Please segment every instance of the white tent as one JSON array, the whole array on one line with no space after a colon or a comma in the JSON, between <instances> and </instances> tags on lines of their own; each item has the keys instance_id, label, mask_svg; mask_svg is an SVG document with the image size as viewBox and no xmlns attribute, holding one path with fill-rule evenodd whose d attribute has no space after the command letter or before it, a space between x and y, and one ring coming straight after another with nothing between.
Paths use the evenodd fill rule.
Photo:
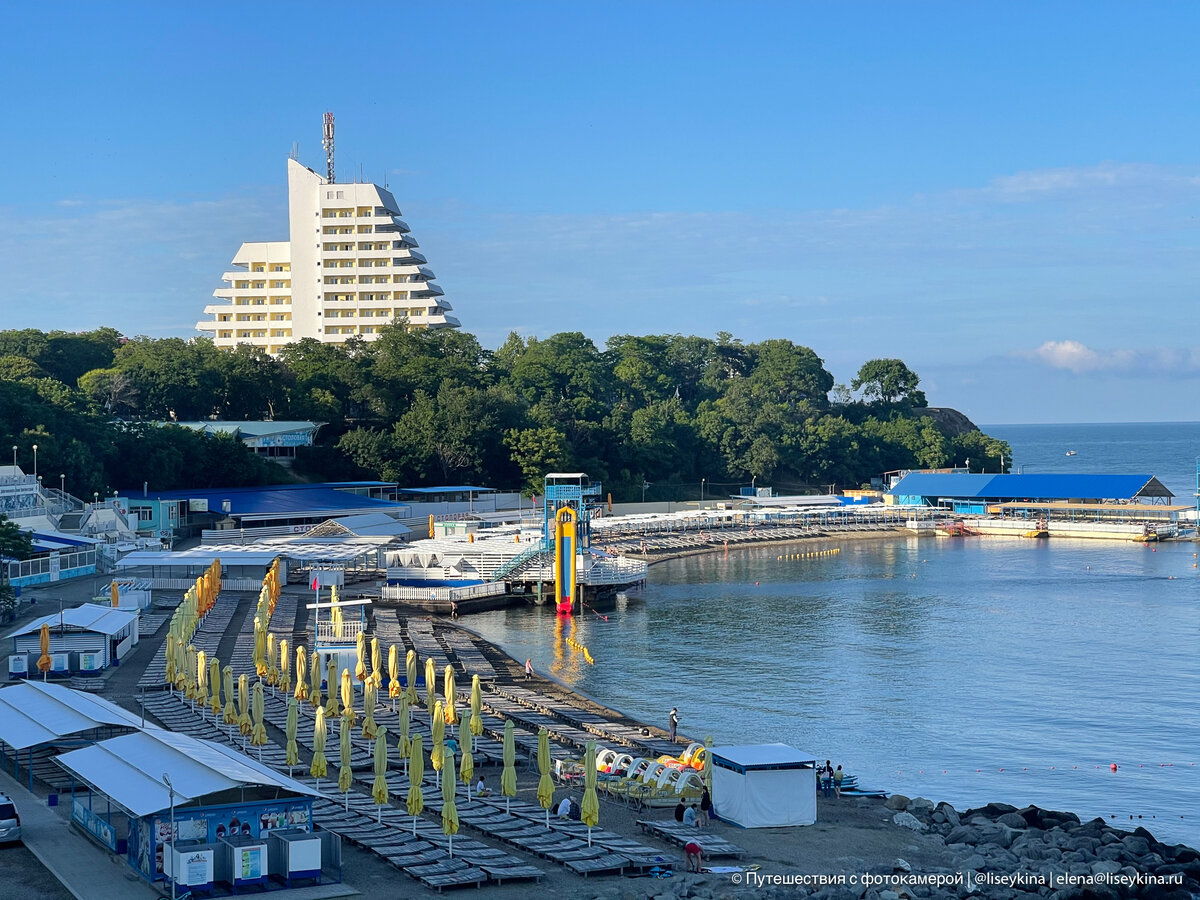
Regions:
<instances>
[{"instance_id":1,"label":"white tent","mask_svg":"<svg viewBox=\"0 0 1200 900\"><path fill-rule=\"evenodd\" d=\"M19 751L97 729L108 727L137 729L142 726L139 717L99 697L52 683L29 681L0 690L0 742Z\"/></svg>"},{"instance_id":2,"label":"white tent","mask_svg":"<svg viewBox=\"0 0 1200 900\"><path fill-rule=\"evenodd\" d=\"M711 749L713 785L712 799L718 815L725 820L744 827L773 827L814 824L816 820L816 760L788 745L775 743L754 745L735 745L716 747Z\"/></svg>"}]
</instances>

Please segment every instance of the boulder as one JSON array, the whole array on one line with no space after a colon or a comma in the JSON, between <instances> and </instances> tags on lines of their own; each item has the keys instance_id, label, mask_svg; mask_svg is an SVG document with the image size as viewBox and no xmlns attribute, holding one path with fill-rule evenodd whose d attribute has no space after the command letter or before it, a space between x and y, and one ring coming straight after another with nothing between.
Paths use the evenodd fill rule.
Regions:
<instances>
[{"instance_id":1,"label":"boulder","mask_svg":"<svg viewBox=\"0 0 1200 900\"><path fill-rule=\"evenodd\" d=\"M945 838L947 844L961 843L964 844L976 844L980 839L980 833L979 829L972 826L959 825L950 831Z\"/></svg>"},{"instance_id":2,"label":"boulder","mask_svg":"<svg viewBox=\"0 0 1200 900\"><path fill-rule=\"evenodd\" d=\"M934 810L930 817L932 822L939 825L947 823L947 818L939 811Z\"/></svg>"},{"instance_id":3,"label":"boulder","mask_svg":"<svg viewBox=\"0 0 1200 900\"><path fill-rule=\"evenodd\" d=\"M905 808L909 812L915 815L921 815L930 813L934 810L935 805L932 801L922 797L917 797L910 800Z\"/></svg>"},{"instance_id":4,"label":"boulder","mask_svg":"<svg viewBox=\"0 0 1200 900\"><path fill-rule=\"evenodd\" d=\"M1142 856L1149 852L1150 848L1149 841L1144 837L1135 833L1124 837L1121 842L1129 853L1138 857Z\"/></svg>"},{"instance_id":5,"label":"boulder","mask_svg":"<svg viewBox=\"0 0 1200 900\"><path fill-rule=\"evenodd\" d=\"M1018 812L1004 813L996 819L997 823L1001 824L1010 828L1024 830L1029 824L1025 817Z\"/></svg>"},{"instance_id":6,"label":"boulder","mask_svg":"<svg viewBox=\"0 0 1200 900\"><path fill-rule=\"evenodd\" d=\"M909 802L909 798L902 794L896 793L889 796L885 802L885 807L892 810L902 811L906 809Z\"/></svg>"},{"instance_id":7,"label":"boulder","mask_svg":"<svg viewBox=\"0 0 1200 900\"><path fill-rule=\"evenodd\" d=\"M957 867L961 870L973 870L977 871L983 869L986 865L986 860L982 855L975 853L961 859L956 862Z\"/></svg>"},{"instance_id":8,"label":"boulder","mask_svg":"<svg viewBox=\"0 0 1200 900\"><path fill-rule=\"evenodd\" d=\"M888 890L879 891L879 900L900 900L900 895L896 891Z\"/></svg>"},{"instance_id":9,"label":"boulder","mask_svg":"<svg viewBox=\"0 0 1200 900\"><path fill-rule=\"evenodd\" d=\"M893 823L902 827L918 832L925 832L929 827L912 814L906 811L902 811L897 813L892 819Z\"/></svg>"},{"instance_id":10,"label":"boulder","mask_svg":"<svg viewBox=\"0 0 1200 900\"><path fill-rule=\"evenodd\" d=\"M894 871L908 873L912 872L911 864L902 858L897 858L894 863L893 866Z\"/></svg>"},{"instance_id":11,"label":"boulder","mask_svg":"<svg viewBox=\"0 0 1200 900\"><path fill-rule=\"evenodd\" d=\"M951 825L956 826L960 824L960 818L958 813L952 805L943 801L937 805L936 810L944 816Z\"/></svg>"}]
</instances>

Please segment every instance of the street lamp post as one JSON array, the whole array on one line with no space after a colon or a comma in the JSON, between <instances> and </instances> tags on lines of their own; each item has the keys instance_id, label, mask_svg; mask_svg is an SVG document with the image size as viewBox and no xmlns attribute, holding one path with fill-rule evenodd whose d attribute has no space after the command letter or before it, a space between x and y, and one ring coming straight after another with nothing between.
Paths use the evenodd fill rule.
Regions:
<instances>
[{"instance_id":1,"label":"street lamp post","mask_svg":"<svg viewBox=\"0 0 1200 900\"><path fill-rule=\"evenodd\" d=\"M175 810L174 791L172 783L167 773L163 773L162 780L167 787L169 792L170 814L170 825L171 851L174 855L175 831ZM172 858L171 871L171 894L172 900L176 899L176 881L175 862Z\"/></svg>"},{"instance_id":2,"label":"street lamp post","mask_svg":"<svg viewBox=\"0 0 1200 900\"><path fill-rule=\"evenodd\" d=\"M701 482L701 503L703 503L705 496L705 489L706 479L702 477Z\"/></svg>"},{"instance_id":3,"label":"street lamp post","mask_svg":"<svg viewBox=\"0 0 1200 900\"><path fill-rule=\"evenodd\" d=\"M645 501L645 496L646 490L651 484L643 479L642 492L642 503L646 502Z\"/></svg>"},{"instance_id":4,"label":"street lamp post","mask_svg":"<svg viewBox=\"0 0 1200 900\"><path fill-rule=\"evenodd\" d=\"M36 443L32 445L33 457L33 474L36 480L37 472L37 456L38 446Z\"/></svg>"},{"instance_id":5,"label":"street lamp post","mask_svg":"<svg viewBox=\"0 0 1200 900\"><path fill-rule=\"evenodd\" d=\"M13 456L13 464L14 470L17 466L17 454L18 448L17 444L12 446Z\"/></svg>"},{"instance_id":6,"label":"street lamp post","mask_svg":"<svg viewBox=\"0 0 1200 900\"><path fill-rule=\"evenodd\" d=\"M60 493L65 495L65 474L60 474Z\"/></svg>"}]
</instances>

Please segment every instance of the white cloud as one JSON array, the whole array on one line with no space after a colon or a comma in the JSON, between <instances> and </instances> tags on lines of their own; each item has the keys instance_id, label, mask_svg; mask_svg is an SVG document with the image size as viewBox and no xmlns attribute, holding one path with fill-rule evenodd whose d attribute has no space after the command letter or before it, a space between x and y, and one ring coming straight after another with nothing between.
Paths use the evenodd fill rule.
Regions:
<instances>
[{"instance_id":1,"label":"white cloud","mask_svg":"<svg viewBox=\"0 0 1200 900\"><path fill-rule=\"evenodd\" d=\"M1157 347L1134 349L1095 349L1075 340L1045 341L1033 351L1027 351L1016 355L1040 361L1051 368L1065 370L1077 374L1101 372L1153 378L1167 375L1184 376L1200 375L1200 348Z\"/></svg>"}]
</instances>

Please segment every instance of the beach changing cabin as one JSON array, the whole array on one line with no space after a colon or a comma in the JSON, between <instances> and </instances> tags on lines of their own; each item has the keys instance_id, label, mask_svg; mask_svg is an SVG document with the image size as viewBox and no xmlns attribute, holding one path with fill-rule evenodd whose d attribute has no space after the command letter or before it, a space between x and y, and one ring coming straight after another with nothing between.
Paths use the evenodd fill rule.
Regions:
<instances>
[{"instance_id":1,"label":"beach changing cabin","mask_svg":"<svg viewBox=\"0 0 1200 900\"><path fill-rule=\"evenodd\" d=\"M816 823L816 760L793 747L780 743L712 747L713 802L720 819L748 828L810 825Z\"/></svg>"}]
</instances>

